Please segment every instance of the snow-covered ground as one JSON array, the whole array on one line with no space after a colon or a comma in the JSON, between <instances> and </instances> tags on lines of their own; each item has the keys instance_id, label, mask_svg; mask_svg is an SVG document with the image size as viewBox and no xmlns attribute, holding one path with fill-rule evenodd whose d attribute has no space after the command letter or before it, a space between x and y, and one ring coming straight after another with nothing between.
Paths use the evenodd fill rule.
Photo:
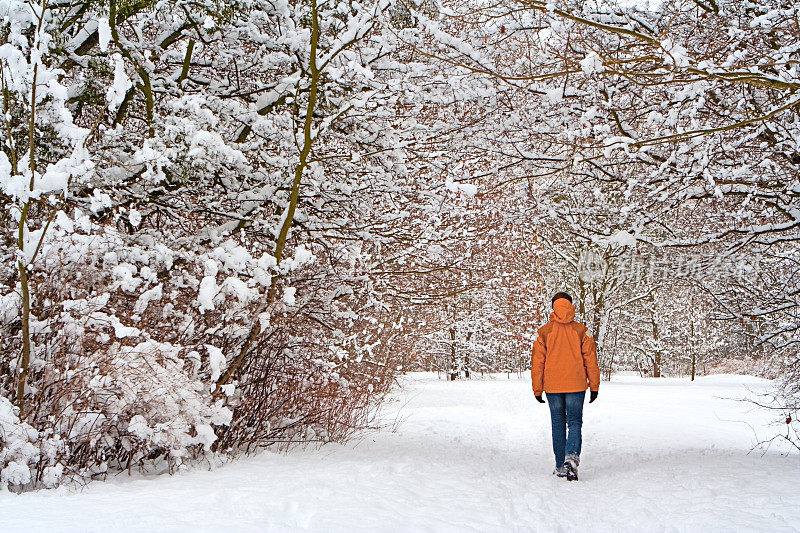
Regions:
<instances>
[{"instance_id":1,"label":"snow-covered ground","mask_svg":"<svg viewBox=\"0 0 800 533\"><path fill-rule=\"evenodd\" d=\"M64 488L21 495L0 492L0 532L123 531L315 531L326 532L469 531L705 531L800 532L800 457L780 455L780 449L748 453L758 437L770 435L767 415L733 399L767 389L769 382L754 378L727 375L702 378L693 383L677 379L645 380L621 375L602 385L599 400L585 408L581 482L573 483L552 476L548 409L533 400L529 380L507 379L443 382L430 375L411 375L382 415L387 427L344 446L331 445L315 450L296 450L287 455L265 453L210 471L197 471L148 479L120 477L106 482L94 482L79 492Z\"/></svg>"}]
</instances>

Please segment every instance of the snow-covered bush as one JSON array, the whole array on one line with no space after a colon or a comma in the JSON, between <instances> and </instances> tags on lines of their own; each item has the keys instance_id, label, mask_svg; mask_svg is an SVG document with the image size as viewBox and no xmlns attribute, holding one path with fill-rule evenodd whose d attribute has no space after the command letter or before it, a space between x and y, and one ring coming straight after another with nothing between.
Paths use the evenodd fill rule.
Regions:
<instances>
[{"instance_id":1,"label":"snow-covered bush","mask_svg":"<svg viewBox=\"0 0 800 533\"><path fill-rule=\"evenodd\" d=\"M43 450L29 487L38 481L51 486L60 481L48 467L65 464L64 476L95 477L121 469L173 470L185 462L221 451L233 455L273 443L316 442L343 439L368 422L370 409L391 384L395 368L386 357L397 329L375 327L378 322L392 319L381 307L369 313L353 314L352 305L363 307L366 301L357 302L359 286L352 283L343 291L341 278L325 275L323 258L315 258L305 246L298 247L287 268L304 268L307 278L294 280L293 294L272 306L273 317L258 310L279 268L268 257L254 257L234 240L227 240L199 255L155 244L146 221L139 235L128 236L113 228L92 223L91 217L76 211L71 218L62 212L42 245L41 270L30 278L37 288L36 320L30 332L36 349L29 368L27 420L40 430L36 447ZM268 332L251 347L252 355L230 383L219 385L220 379L250 326L254 316ZM12 354L19 348L19 340L9 336L4 347ZM12 331L20 321L10 312L5 327ZM362 343L372 345L371 354L359 355ZM328 327L335 327L339 337L329 335ZM16 301L10 292L4 300Z\"/></svg>"},{"instance_id":2,"label":"snow-covered bush","mask_svg":"<svg viewBox=\"0 0 800 533\"><path fill-rule=\"evenodd\" d=\"M35 429L26 423L19 420L15 407L5 398L0 395L0 489L7 487L20 487L30 484L34 476L31 471L39 461L40 451L37 443L39 435Z\"/></svg>"}]
</instances>

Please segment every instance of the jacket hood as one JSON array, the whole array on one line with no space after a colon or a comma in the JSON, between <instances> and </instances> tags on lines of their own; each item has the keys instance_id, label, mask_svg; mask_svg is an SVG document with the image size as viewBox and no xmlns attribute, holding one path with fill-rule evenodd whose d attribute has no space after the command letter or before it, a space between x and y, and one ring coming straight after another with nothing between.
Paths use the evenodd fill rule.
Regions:
<instances>
[{"instance_id":1,"label":"jacket hood","mask_svg":"<svg viewBox=\"0 0 800 533\"><path fill-rule=\"evenodd\" d=\"M564 324L567 324L573 321L575 317L575 306L565 298L558 298L553 304L553 311L550 315L550 320Z\"/></svg>"}]
</instances>

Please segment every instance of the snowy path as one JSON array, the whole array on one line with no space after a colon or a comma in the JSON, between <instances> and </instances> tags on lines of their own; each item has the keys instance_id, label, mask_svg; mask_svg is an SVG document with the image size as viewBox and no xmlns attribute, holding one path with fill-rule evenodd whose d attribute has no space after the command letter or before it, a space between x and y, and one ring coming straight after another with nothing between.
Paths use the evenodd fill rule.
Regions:
<instances>
[{"instance_id":1,"label":"snowy path","mask_svg":"<svg viewBox=\"0 0 800 533\"><path fill-rule=\"evenodd\" d=\"M350 532L441 531L721 531L800 532L800 459L796 456L746 454L754 442L753 429L767 435L766 417L746 404L725 399L764 389L769 383L754 378L721 376L696 381L619 378L602 385L599 401L586 407L580 483L553 478L547 407L533 402L529 381L504 379L449 383L416 375L408 381L384 416L393 419L399 409L402 419L396 429L370 433L356 443L282 455L266 453L211 471L197 471L152 479L119 479L91 484L79 494L62 489L17 496L0 492L0 532L15 531L293 531Z\"/></svg>"}]
</instances>

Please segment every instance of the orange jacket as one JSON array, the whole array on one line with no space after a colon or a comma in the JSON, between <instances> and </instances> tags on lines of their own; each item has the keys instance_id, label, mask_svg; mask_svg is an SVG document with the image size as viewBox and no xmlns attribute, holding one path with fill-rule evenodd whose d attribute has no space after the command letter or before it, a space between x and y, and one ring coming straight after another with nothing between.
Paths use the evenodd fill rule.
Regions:
<instances>
[{"instance_id":1,"label":"orange jacket","mask_svg":"<svg viewBox=\"0 0 800 533\"><path fill-rule=\"evenodd\" d=\"M532 352L531 372L533 391L538 397L543 392L554 393L581 392L589 388L594 391L599 390L600 373L597 361L595 340L587 333L587 326L574 321L575 308L567 299L559 298L553 303L553 311L550 315L550 321L540 328Z\"/></svg>"}]
</instances>

